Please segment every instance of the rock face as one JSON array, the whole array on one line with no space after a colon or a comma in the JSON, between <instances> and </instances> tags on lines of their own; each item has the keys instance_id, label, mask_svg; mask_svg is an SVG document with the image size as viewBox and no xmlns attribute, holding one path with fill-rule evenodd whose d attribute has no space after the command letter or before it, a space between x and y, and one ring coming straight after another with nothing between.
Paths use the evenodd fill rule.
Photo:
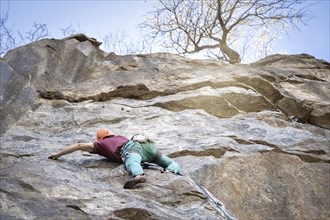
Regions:
<instances>
[{"instance_id":1,"label":"rock face","mask_svg":"<svg viewBox=\"0 0 330 220\"><path fill-rule=\"evenodd\" d=\"M232 65L214 61L191 60L169 54L157 54L118 56L100 51L97 40L81 35L77 35L62 40L46 39L9 51L1 61L1 150L0 219L237 219L329 219L330 141L330 64L306 54L296 55L273 55L250 65ZM130 137L137 133L144 133L157 143L159 149L171 157L181 165L184 176L161 174L159 168L152 166L145 171L149 181L135 190L123 190L123 184L129 177L123 166L96 155L82 154L77 152L61 157L58 161L48 160L48 156L73 143L94 141L96 130L101 127L109 128L115 133Z\"/></svg>"}]
</instances>

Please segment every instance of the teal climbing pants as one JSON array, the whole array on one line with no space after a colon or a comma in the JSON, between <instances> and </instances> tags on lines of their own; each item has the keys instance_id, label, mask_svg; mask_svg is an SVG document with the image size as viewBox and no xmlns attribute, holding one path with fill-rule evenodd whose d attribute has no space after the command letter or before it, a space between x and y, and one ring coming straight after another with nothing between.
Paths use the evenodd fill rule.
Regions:
<instances>
[{"instance_id":1,"label":"teal climbing pants","mask_svg":"<svg viewBox=\"0 0 330 220\"><path fill-rule=\"evenodd\" d=\"M121 149L121 154L124 159L124 164L127 170L131 173L133 177L135 176L145 174L141 165L141 162L151 162L156 164L162 167L166 170L172 172L176 174L180 172L180 166L174 161L167 156L163 154L156 160L154 160L157 154L157 150L156 146L152 143L148 142L142 142L130 141Z\"/></svg>"}]
</instances>

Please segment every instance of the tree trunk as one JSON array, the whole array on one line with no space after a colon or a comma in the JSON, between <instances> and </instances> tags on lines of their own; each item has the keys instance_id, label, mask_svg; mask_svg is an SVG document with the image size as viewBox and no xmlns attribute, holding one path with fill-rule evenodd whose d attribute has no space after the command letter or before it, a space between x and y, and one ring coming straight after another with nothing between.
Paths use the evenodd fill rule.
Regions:
<instances>
[{"instance_id":1,"label":"tree trunk","mask_svg":"<svg viewBox=\"0 0 330 220\"><path fill-rule=\"evenodd\" d=\"M229 47L226 42L226 41L221 40L223 41L220 41L220 49L227 57L228 55L229 61L229 63L233 64L238 63L242 62L241 61L240 54L234 50Z\"/></svg>"}]
</instances>

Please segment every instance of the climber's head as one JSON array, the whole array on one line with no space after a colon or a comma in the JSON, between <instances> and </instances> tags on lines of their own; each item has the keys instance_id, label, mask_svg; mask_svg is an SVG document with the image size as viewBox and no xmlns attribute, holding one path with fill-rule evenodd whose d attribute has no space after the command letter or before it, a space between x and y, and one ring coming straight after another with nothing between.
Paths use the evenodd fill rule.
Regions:
<instances>
[{"instance_id":1,"label":"climber's head","mask_svg":"<svg viewBox=\"0 0 330 220\"><path fill-rule=\"evenodd\" d=\"M106 137L114 135L110 132L110 131L104 128L101 128L98 130L97 131L96 137L97 141L101 141L102 140Z\"/></svg>"}]
</instances>

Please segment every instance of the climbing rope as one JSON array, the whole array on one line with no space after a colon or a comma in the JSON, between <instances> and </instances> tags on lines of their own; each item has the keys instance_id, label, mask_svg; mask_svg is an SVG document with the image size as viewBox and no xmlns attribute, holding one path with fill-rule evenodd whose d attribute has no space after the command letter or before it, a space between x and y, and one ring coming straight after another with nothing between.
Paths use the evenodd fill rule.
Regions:
<instances>
[{"instance_id":1,"label":"climbing rope","mask_svg":"<svg viewBox=\"0 0 330 220\"><path fill-rule=\"evenodd\" d=\"M141 165L143 168L144 169L158 170L162 173L166 172L165 171L165 169L156 164L151 163L147 162L142 162ZM181 173L176 173L176 175L183 176L183 174Z\"/></svg>"},{"instance_id":2,"label":"climbing rope","mask_svg":"<svg viewBox=\"0 0 330 220\"><path fill-rule=\"evenodd\" d=\"M214 197L204 186L194 181L197 186L203 191L204 195L206 195L211 201L223 214L226 220L235 220L226 210L223 204Z\"/></svg>"}]
</instances>

